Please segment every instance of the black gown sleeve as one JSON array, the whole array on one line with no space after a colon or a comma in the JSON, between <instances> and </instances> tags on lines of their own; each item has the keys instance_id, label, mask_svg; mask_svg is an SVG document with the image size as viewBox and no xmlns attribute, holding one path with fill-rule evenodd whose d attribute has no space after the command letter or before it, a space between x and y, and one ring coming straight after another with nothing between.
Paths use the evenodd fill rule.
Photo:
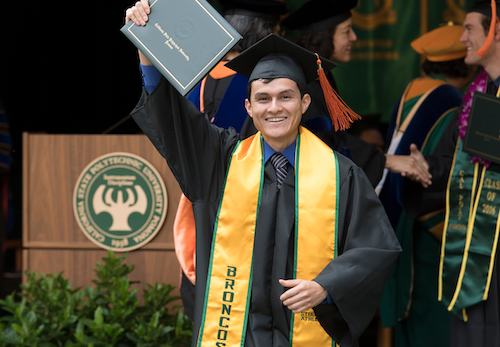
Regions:
<instances>
[{"instance_id":1,"label":"black gown sleeve","mask_svg":"<svg viewBox=\"0 0 500 347\"><path fill-rule=\"evenodd\" d=\"M194 104L180 95L163 77L162 80L156 89L149 95L144 91L138 104L132 112L132 116L142 130L151 140L158 150L166 159L183 192L190 201L216 201L220 198L225 172L231 151L238 138L237 133L233 129L225 130L211 124L207 116L197 110Z\"/></svg>"},{"instance_id":2,"label":"black gown sleeve","mask_svg":"<svg viewBox=\"0 0 500 347\"><path fill-rule=\"evenodd\" d=\"M393 265L400 252L401 248L388 219L385 211L364 173L359 167L349 164L349 160L339 156L339 163L341 178L340 196L339 201L338 236L339 254L314 280L326 288L333 300L334 304L320 304L314 309L321 324L334 340L343 346L355 346L358 338L371 321L377 309L384 287Z\"/></svg>"},{"instance_id":3,"label":"black gown sleeve","mask_svg":"<svg viewBox=\"0 0 500 347\"><path fill-rule=\"evenodd\" d=\"M332 148L340 152L345 148L349 150L351 155L350 159L363 170L372 185L374 189L380 181L382 177L386 159L385 155L379 151L372 145L347 132L336 132L332 130L328 132L319 132L316 135Z\"/></svg>"}]
</instances>

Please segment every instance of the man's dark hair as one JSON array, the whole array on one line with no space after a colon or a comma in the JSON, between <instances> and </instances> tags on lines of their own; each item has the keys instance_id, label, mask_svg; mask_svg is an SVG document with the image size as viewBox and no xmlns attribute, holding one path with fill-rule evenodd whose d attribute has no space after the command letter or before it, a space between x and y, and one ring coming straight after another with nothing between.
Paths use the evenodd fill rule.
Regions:
<instances>
[{"instance_id":1,"label":"man's dark hair","mask_svg":"<svg viewBox=\"0 0 500 347\"><path fill-rule=\"evenodd\" d=\"M249 102L251 101L250 97L251 93L251 86L254 81L258 80L264 83L265 84L269 83L275 79L273 78L261 78L263 79L258 79L250 81L249 82L247 85L247 98L249 101ZM304 97L305 92L303 88L297 83L296 83L300 93L302 99L303 95Z\"/></svg>"},{"instance_id":2,"label":"man's dark hair","mask_svg":"<svg viewBox=\"0 0 500 347\"><path fill-rule=\"evenodd\" d=\"M235 14L226 15L225 18L238 32L243 38L233 48L230 52L242 52L254 44L274 31L275 27L279 24L279 16L273 16L257 17Z\"/></svg>"},{"instance_id":3,"label":"man's dark hair","mask_svg":"<svg viewBox=\"0 0 500 347\"><path fill-rule=\"evenodd\" d=\"M481 14L481 23L483 27L485 34L485 35L489 35L488 34L490 27L491 21L491 17L487 16L483 14Z\"/></svg>"},{"instance_id":4,"label":"man's dark hair","mask_svg":"<svg viewBox=\"0 0 500 347\"><path fill-rule=\"evenodd\" d=\"M470 67L464 61L464 57L459 59L442 62L432 62L428 60L425 60L421 67L422 69L427 75L432 74L440 74L446 77L453 78L464 78L469 76L470 71Z\"/></svg>"},{"instance_id":5,"label":"man's dark hair","mask_svg":"<svg viewBox=\"0 0 500 347\"><path fill-rule=\"evenodd\" d=\"M337 26L328 29L312 34L304 34L300 35L296 41L297 44L313 52L317 52L321 56L330 59L334 52L333 37L335 33Z\"/></svg>"}]
</instances>

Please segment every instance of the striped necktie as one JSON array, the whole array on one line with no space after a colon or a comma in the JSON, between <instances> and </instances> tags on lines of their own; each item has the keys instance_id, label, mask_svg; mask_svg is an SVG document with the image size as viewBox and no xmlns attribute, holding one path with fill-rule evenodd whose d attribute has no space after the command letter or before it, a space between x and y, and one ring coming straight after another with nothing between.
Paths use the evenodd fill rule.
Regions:
<instances>
[{"instance_id":1,"label":"striped necktie","mask_svg":"<svg viewBox=\"0 0 500 347\"><path fill-rule=\"evenodd\" d=\"M277 187L280 188L287 174L287 167L288 161L284 155L280 153L276 152L270 158L270 160L274 167L276 171L277 181Z\"/></svg>"}]
</instances>

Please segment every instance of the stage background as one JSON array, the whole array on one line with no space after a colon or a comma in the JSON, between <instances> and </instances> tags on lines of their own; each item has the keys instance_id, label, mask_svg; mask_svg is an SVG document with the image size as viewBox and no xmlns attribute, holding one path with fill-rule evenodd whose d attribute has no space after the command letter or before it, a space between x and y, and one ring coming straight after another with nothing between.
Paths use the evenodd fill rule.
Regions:
<instances>
[{"instance_id":1,"label":"stage background","mask_svg":"<svg viewBox=\"0 0 500 347\"><path fill-rule=\"evenodd\" d=\"M340 94L349 105L362 116L381 114L381 121L387 123L393 108L410 80L420 75L421 58L410 46L410 42L424 33L450 21L461 25L465 17L466 11L475 1L469 0L359 0L357 6L353 12L353 27L358 39L352 46L352 60L348 63L340 63L333 73L337 82ZM301 6L306 1L302 0L286 0L293 10Z\"/></svg>"}]
</instances>

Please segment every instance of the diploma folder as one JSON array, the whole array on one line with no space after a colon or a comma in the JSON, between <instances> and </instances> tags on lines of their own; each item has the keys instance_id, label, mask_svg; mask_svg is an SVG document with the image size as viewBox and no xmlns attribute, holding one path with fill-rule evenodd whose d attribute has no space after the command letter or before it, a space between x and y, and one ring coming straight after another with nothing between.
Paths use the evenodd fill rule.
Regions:
<instances>
[{"instance_id":1,"label":"diploma folder","mask_svg":"<svg viewBox=\"0 0 500 347\"><path fill-rule=\"evenodd\" d=\"M464 142L463 150L474 156L480 157L500 164L500 99L488 94L482 93L475 91L468 122L468 126Z\"/></svg>"},{"instance_id":2,"label":"diploma folder","mask_svg":"<svg viewBox=\"0 0 500 347\"><path fill-rule=\"evenodd\" d=\"M183 96L189 93L236 44L242 38L236 30L205 0L150 0L151 11L145 26L137 26L131 20L121 28L121 32L141 51L162 74L177 90Z\"/></svg>"}]
</instances>

